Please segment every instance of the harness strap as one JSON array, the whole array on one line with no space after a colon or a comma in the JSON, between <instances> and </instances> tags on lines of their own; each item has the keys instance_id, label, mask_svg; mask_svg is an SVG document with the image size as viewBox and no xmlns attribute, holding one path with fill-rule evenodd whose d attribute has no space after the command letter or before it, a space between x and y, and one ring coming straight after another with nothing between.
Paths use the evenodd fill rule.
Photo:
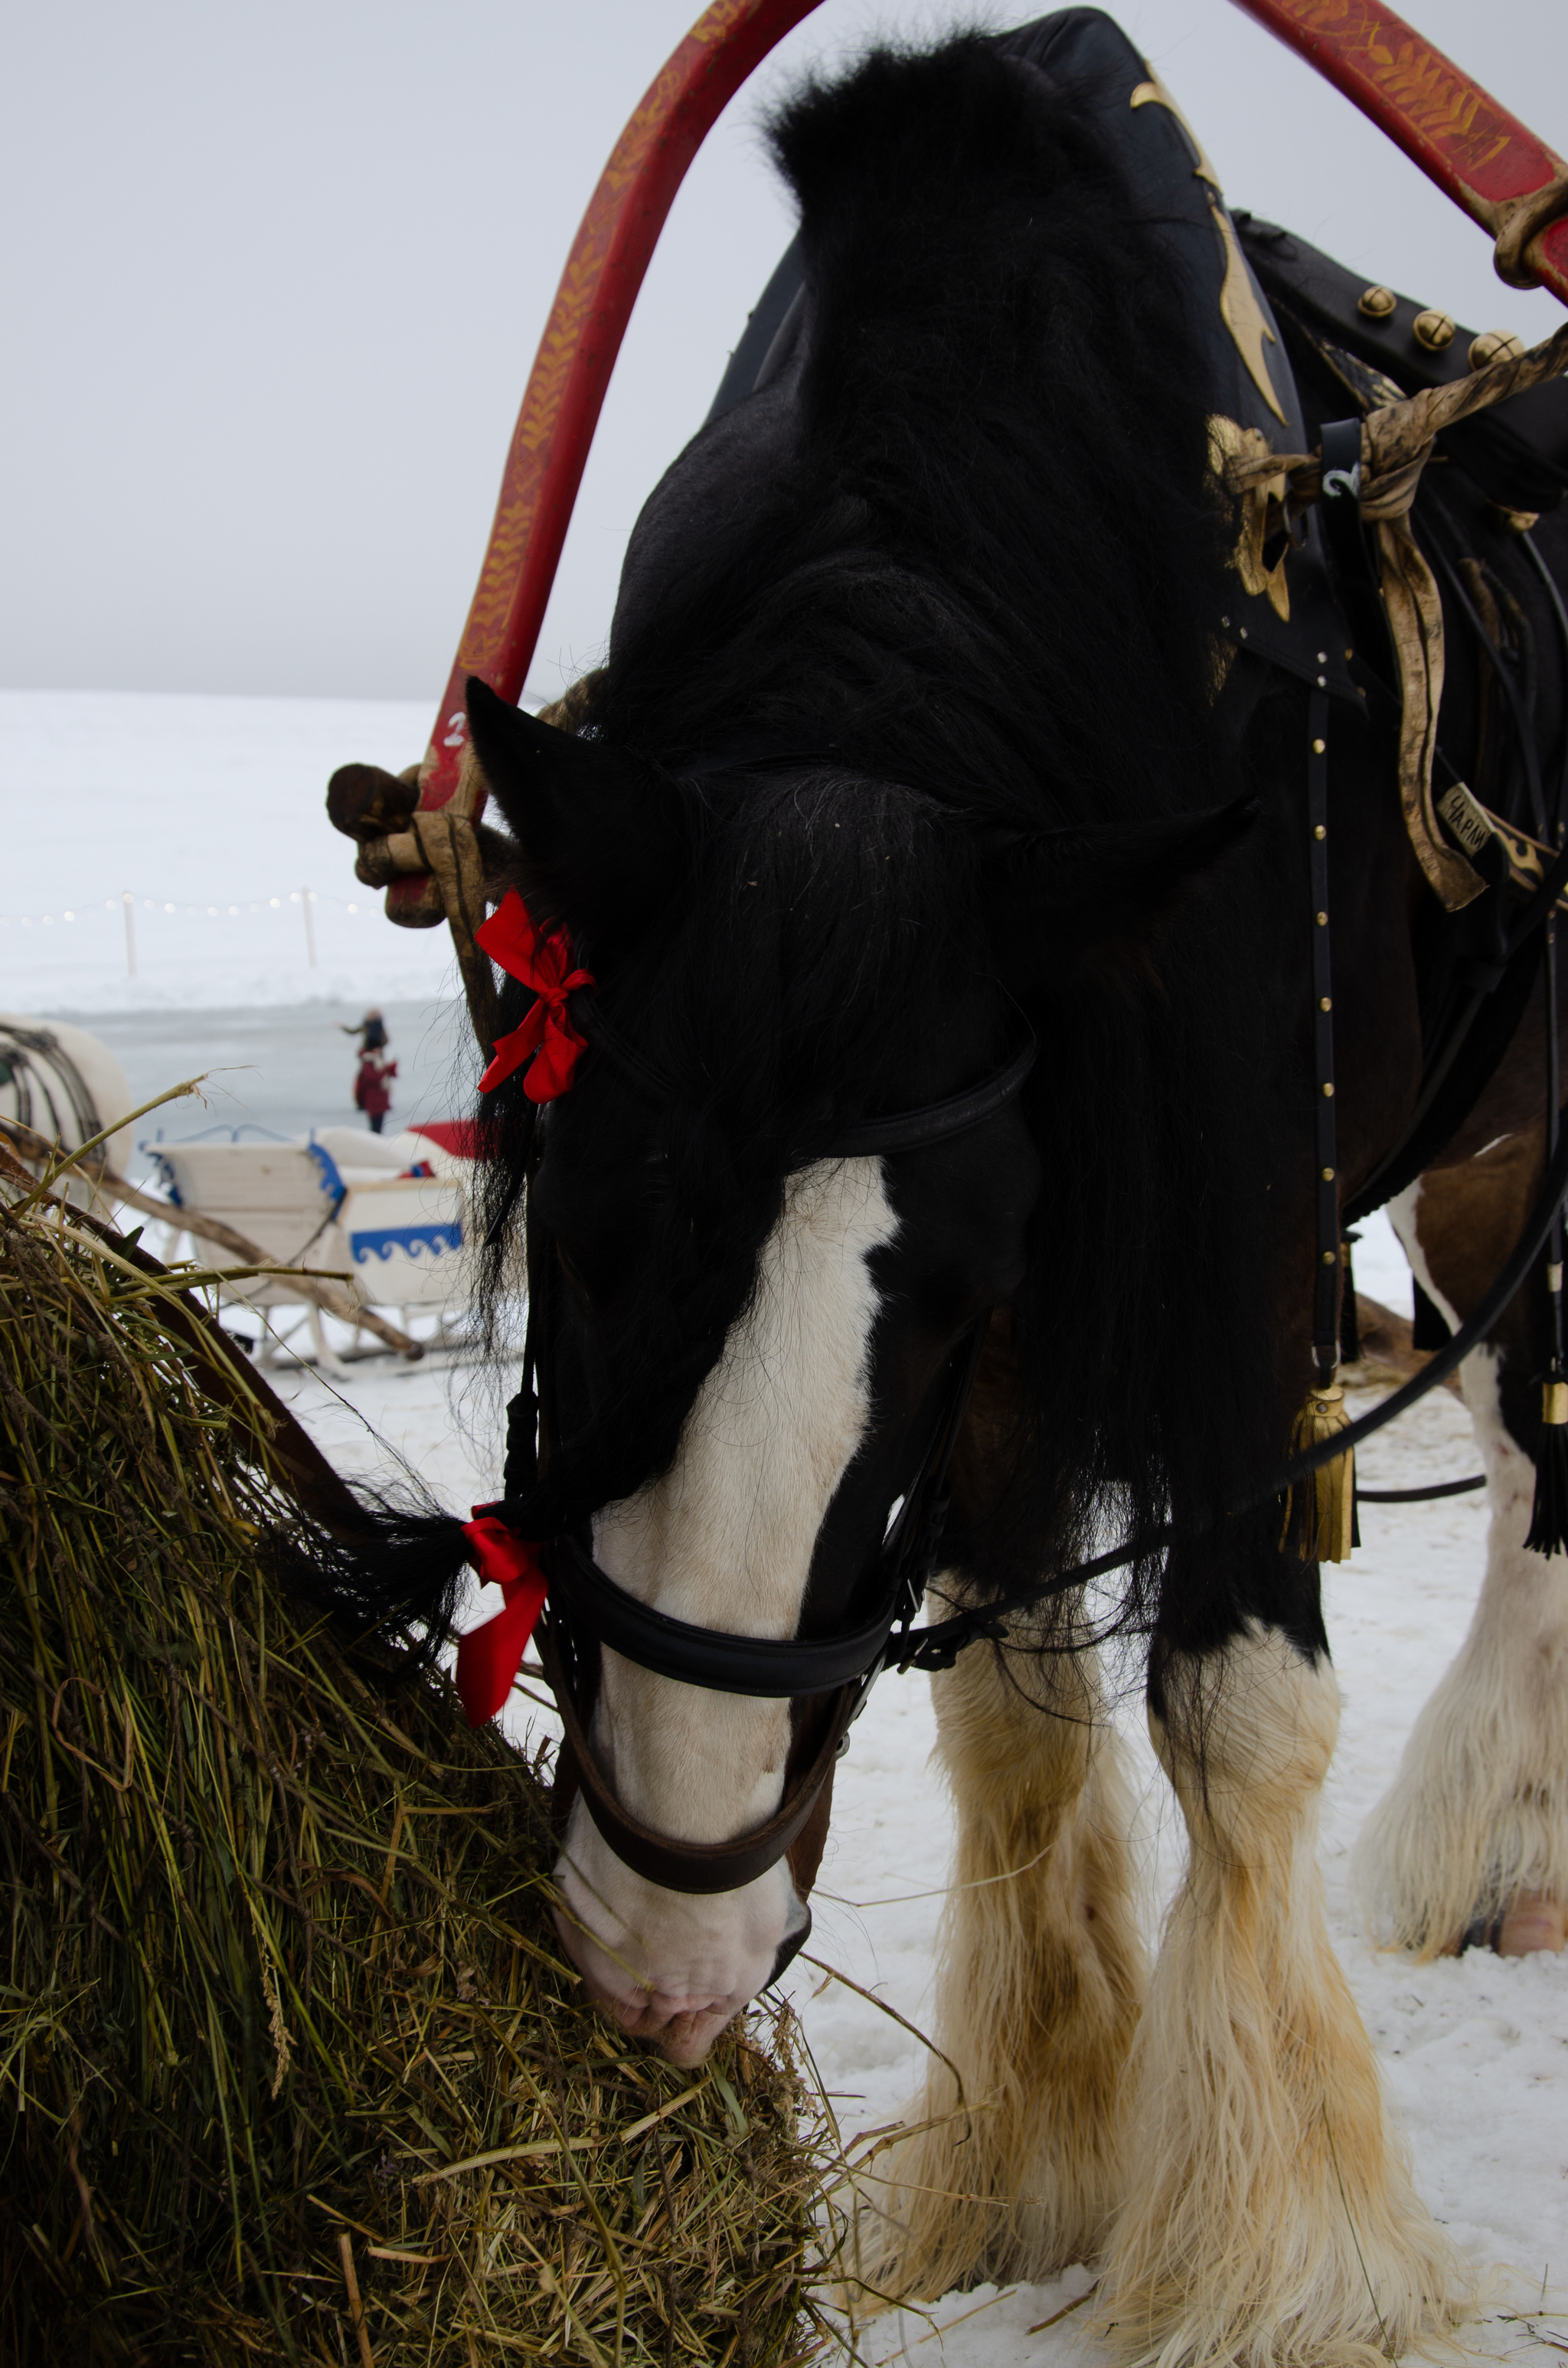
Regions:
<instances>
[{"instance_id":1,"label":"harness strap","mask_svg":"<svg viewBox=\"0 0 1568 2368\"><path fill-rule=\"evenodd\" d=\"M1309 696L1308 808L1311 886L1313 925L1312 933L1315 1104L1315 1173L1316 1252L1313 1296L1312 1351L1323 1383L1331 1383L1339 1360L1340 1237L1327 832L1327 737L1330 705L1326 692L1314 689Z\"/></svg>"},{"instance_id":2,"label":"harness strap","mask_svg":"<svg viewBox=\"0 0 1568 2368\"><path fill-rule=\"evenodd\" d=\"M687 1684L761 1699L799 1698L824 1694L862 1679L879 1657L898 1616L906 1589L902 1570L876 1617L852 1632L823 1639L778 1640L729 1633L681 1621L642 1602L602 1572L580 1539L570 1535L555 1541L550 1552L555 1571L570 1584L551 1586L555 1601L606 1645L649 1671Z\"/></svg>"},{"instance_id":3,"label":"harness strap","mask_svg":"<svg viewBox=\"0 0 1568 2368\"><path fill-rule=\"evenodd\" d=\"M818 1149L804 1146L795 1156L808 1164L817 1158L875 1156L921 1148L960 1135L998 1114L1020 1091L1038 1058L1038 1042L1032 1030L1027 1030L1027 1042L1003 1070L977 1087L915 1110L866 1119L834 1132Z\"/></svg>"},{"instance_id":4,"label":"harness strap","mask_svg":"<svg viewBox=\"0 0 1568 2368\"><path fill-rule=\"evenodd\" d=\"M864 1697L861 1684L844 1685L835 1696L809 1765L794 1785L787 1776L782 1805L764 1826L727 1841L709 1843L674 1839L645 1826L617 1800L603 1773L580 1715L551 1619L535 1631L541 1662L564 1728L556 1784L567 1797L578 1790L595 1825L618 1857L634 1872L663 1888L691 1895L710 1896L737 1890L757 1879L787 1854L804 1829L824 1785L832 1776L840 1744Z\"/></svg>"},{"instance_id":5,"label":"harness strap","mask_svg":"<svg viewBox=\"0 0 1568 2368\"><path fill-rule=\"evenodd\" d=\"M1478 411L1558 375L1568 366L1567 324L1530 352L1503 359L1460 380L1371 412L1362 423L1357 482L1361 519L1375 529L1380 555L1383 611L1398 662L1402 690L1399 765L1400 799L1412 847L1426 879L1448 911L1457 911L1483 893L1486 882L1462 853L1450 846L1440 828L1431 791L1437 718L1444 676L1442 605L1434 575L1410 529L1410 511L1438 434ZM1251 514L1267 506L1272 489L1290 523L1322 498L1330 515L1350 491L1344 453L1335 446L1311 455L1276 454L1259 436L1224 460L1224 480Z\"/></svg>"}]
</instances>

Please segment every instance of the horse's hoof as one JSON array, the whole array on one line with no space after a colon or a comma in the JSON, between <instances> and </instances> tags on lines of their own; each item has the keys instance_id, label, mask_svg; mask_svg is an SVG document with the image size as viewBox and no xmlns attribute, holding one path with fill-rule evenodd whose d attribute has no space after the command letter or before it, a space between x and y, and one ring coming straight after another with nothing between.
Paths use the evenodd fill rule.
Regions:
<instances>
[{"instance_id":1,"label":"horse's hoof","mask_svg":"<svg viewBox=\"0 0 1568 2368\"><path fill-rule=\"evenodd\" d=\"M1568 1904L1543 1893L1521 1892L1500 1918L1492 1944L1500 1956L1516 1957L1540 1952L1561 1952L1568 1940Z\"/></svg>"}]
</instances>

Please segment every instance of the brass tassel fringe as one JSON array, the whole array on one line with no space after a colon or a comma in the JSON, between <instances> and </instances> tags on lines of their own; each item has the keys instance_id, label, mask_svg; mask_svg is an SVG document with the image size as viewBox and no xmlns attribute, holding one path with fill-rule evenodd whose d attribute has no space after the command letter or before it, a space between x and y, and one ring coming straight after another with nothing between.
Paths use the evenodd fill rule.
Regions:
<instances>
[{"instance_id":1,"label":"brass tassel fringe","mask_svg":"<svg viewBox=\"0 0 1568 2368\"><path fill-rule=\"evenodd\" d=\"M1302 1493L1305 1499L1301 1508L1299 1546L1303 1558L1335 1563L1348 1560L1356 1539L1354 1449L1318 1470ZM1341 1387L1334 1384L1312 1388L1295 1422L1290 1443L1291 1458L1303 1453L1351 1427ZM1281 1549L1290 1532L1297 1492L1288 1495Z\"/></svg>"},{"instance_id":2,"label":"brass tassel fringe","mask_svg":"<svg viewBox=\"0 0 1568 2368\"><path fill-rule=\"evenodd\" d=\"M1568 1383L1553 1375L1543 1385L1543 1433L1536 1468L1536 1483L1531 1523L1525 1545L1547 1556L1568 1549Z\"/></svg>"}]
</instances>

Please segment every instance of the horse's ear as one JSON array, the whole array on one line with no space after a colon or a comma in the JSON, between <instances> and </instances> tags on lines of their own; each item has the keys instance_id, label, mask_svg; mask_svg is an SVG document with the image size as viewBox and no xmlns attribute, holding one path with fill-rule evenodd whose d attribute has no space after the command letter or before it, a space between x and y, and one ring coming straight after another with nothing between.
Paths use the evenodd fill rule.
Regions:
<instances>
[{"instance_id":1,"label":"horse's ear","mask_svg":"<svg viewBox=\"0 0 1568 2368\"><path fill-rule=\"evenodd\" d=\"M683 830L675 800L634 758L600 742L550 726L506 700L477 677L467 684L468 715L473 747L488 787L518 848L517 885L539 920L563 920L599 950L628 943L658 915L680 863Z\"/></svg>"},{"instance_id":2,"label":"horse's ear","mask_svg":"<svg viewBox=\"0 0 1568 2368\"><path fill-rule=\"evenodd\" d=\"M1022 835L986 851L988 902L1004 967L1019 970L1018 985L1031 985L1084 960L1106 968L1144 968L1162 925L1249 830L1258 812L1256 799L1245 797L1196 814L1127 825L1088 826L1045 834Z\"/></svg>"}]
</instances>

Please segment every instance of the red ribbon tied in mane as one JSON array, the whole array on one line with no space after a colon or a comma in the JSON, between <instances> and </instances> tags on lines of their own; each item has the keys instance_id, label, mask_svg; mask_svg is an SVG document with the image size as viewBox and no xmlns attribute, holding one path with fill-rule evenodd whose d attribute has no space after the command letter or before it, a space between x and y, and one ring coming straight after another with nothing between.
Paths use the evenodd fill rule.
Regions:
<instances>
[{"instance_id":1,"label":"red ribbon tied in mane","mask_svg":"<svg viewBox=\"0 0 1568 2368\"><path fill-rule=\"evenodd\" d=\"M524 1079L523 1091L535 1104L551 1101L570 1088L577 1062L587 1043L569 1017L568 997L574 991L596 985L591 973L572 966L571 939L563 928L545 936L537 928L520 895L513 888L494 915L475 931L475 941L509 974L535 991L538 999L520 1026L497 1041L492 1060L479 1083L481 1092L492 1092L526 1062L531 1064Z\"/></svg>"},{"instance_id":2,"label":"red ribbon tied in mane","mask_svg":"<svg viewBox=\"0 0 1568 2368\"><path fill-rule=\"evenodd\" d=\"M469 1725L475 1727L497 1714L507 1701L547 1593L548 1584L537 1544L517 1538L502 1520L476 1506L473 1519L463 1527L471 1559L483 1584L497 1583L504 1596L503 1610L459 1640L455 1680Z\"/></svg>"}]
</instances>

